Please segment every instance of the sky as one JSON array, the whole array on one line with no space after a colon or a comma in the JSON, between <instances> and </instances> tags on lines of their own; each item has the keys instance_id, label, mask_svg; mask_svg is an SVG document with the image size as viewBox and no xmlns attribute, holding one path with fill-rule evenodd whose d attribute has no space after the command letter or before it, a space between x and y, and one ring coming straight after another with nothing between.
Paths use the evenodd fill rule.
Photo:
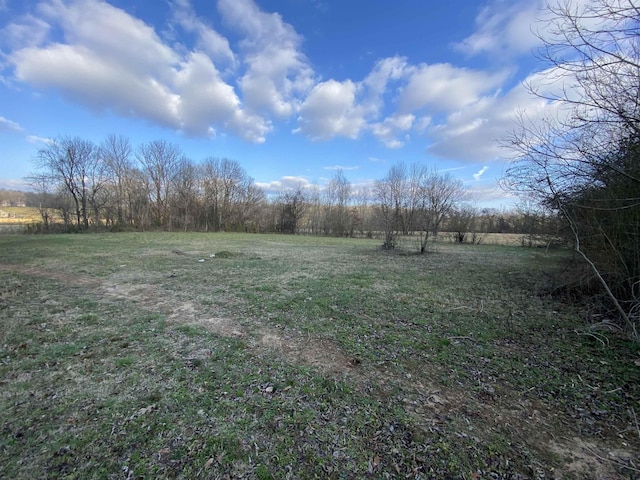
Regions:
<instances>
[{"instance_id":1,"label":"sky","mask_svg":"<svg viewBox=\"0 0 640 480\"><path fill-rule=\"evenodd\" d=\"M524 85L546 67L534 55L544 0L450 0L443 2L416 0L27 0L0 0L0 188L24 188L24 177L35 171L34 160L39 150L59 136L77 136L99 144L110 134L125 135L134 146L160 139L174 143L196 163L208 157L236 159L258 185L270 193L305 184L324 185L340 168L355 190L381 178L398 162L423 164L461 180L478 207L508 208L516 202L497 186L510 155L500 144L513 130L517 113L533 118L548 115L554 106L529 94Z\"/></svg>"}]
</instances>

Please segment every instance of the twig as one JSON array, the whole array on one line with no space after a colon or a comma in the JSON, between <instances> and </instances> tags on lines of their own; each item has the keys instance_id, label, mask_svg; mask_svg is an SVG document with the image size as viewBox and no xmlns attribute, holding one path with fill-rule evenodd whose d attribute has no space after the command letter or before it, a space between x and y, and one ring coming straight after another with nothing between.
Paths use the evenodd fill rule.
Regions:
<instances>
[{"instance_id":1,"label":"twig","mask_svg":"<svg viewBox=\"0 0 640 480\"><path fill-rule=\"evenodd\" d=\"M607 329L611 331L623 332L623 328L618 325L615 324L606 319L599 322L591 324L589 328L592 329L596 329L600 328Z\"/></svg>"},{"instance_id":2,"label":"twig","mask_svg":"<svg viewBox=\"0 0 640 480\"><path fill-rule=\"evenodd\" d=\"M469 340L473 342L474 343L478 343L477 341L472 338L468 336L451 336L446 338L449 340Z\"/></svg>"},{"instance_id":3,"label":"twig","mask_svg":"<svg viewBox=\"0 0 640 480\"><path fill-rule=\"evenodd\" d=\"M631 407L631 411L633 416L637 432L639 437L640 437L640 426L638 422L638 419L636 415L635 411L633 407Z\"/></svg>"},{"instance_id":4,"label":"twig","mask_svg":"<svg viewBox=\"0 0 640 480\"><path fill-rule=\"evenodd\" d=\"M607 346L609 342L608 338L603 335L596 334L591 332L581 332L577 330L574 330L575 333L579 335L584 335L593 337L601 343L603 347ZM605 340L601 339L604 338Z\"/></svg>"},{"instance_id":5,"label":"twig","mask_svg":"<svg viewBox=\"0 0 640 480\"><path fill-rule=\"evenodd\" d=\"M627 465L615 459L611 458L606 458L599 455L596 452L589 448L585 447L585 450L592 454L593 455L597 458L603 461L608 461L622 468L625 468L640 473L640 469L635 468Z\"/></svg>"}]
</instances>

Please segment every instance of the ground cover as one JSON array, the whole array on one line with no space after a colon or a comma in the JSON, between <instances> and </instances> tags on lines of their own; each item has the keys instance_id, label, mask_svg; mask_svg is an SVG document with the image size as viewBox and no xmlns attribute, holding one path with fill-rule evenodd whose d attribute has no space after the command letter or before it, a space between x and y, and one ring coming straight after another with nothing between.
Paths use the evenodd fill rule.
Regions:
<instances>
[{"instance_id":1,"label":"ground cover","mask_svg":"<svg viewBox=\"0 0 640 480\"><path fill-rule=\"evenodd\" d=\"M474 246L439 243L426 255L415 255L409 250L381 252L377 241L291 236L185 233L126 233L112 234L37 236L0 235L0 478L639 478L640 348L614 332L592 331L577 310L539 293L563 252L484 245Z\"/></svg>"}]
</instances>

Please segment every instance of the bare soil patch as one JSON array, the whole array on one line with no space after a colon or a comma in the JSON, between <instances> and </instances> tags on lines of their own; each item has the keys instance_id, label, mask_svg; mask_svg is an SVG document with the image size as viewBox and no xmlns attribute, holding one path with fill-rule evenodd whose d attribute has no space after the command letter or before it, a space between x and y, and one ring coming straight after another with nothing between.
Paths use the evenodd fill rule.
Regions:
<instances>
[{"instance_id":1,"label":"bare soil patch","mask_svg":"<svg viewBox=\"0 0 640 480\"><path fill-rule=\"evenodd\" d=\"M309 337L301 338L289 334L285 336L281 331L254 323L244 325L230 318L209 316L192 302L180 303L167 291L157 285L149 283L115 283L90 277L85 275L77 275L18 265L0 265L0 269L54 280L70 285L89 288L95 298L99 300L109 299L130 301L148 310L166 315L170 322L197 326L217 335L238 338L246 337L253 348L262 348L274 350L289 362L313 367L326 373L341 373L355 366L358 362L347 357L328 341L317 340Z\"/></svg>"}]
</instances>

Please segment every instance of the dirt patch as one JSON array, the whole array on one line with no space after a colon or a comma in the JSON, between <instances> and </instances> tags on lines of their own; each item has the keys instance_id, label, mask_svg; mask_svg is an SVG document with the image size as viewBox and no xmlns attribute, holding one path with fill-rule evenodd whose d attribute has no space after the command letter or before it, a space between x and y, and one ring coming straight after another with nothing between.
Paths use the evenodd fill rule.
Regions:
<instances>
[{"instance_id":1,"label":"dirt patch","mask_svg":"<svg viewBox=\"0 0 640 480\"><path fill-rule=\"evenodd\" d=\"M245 332L243 328L238 325L230 319L226 318L217 318L200 318L193 322L189 322L187 323L203 326L208 331L215 334L227 337L233 337L240 338L245 336Z\"/></svg>"},{"instance_id":2,"label":"dirt patch","mask_svg":"<svg viewBox=\"0 0 640 480\"><path fill-rule=\"evenodd\" d=\"M342 373L348 371L354 375L353 367L357 366L357 361L343 354L336 346L325 340L295 337L263 327L259 331L256 344L259 347L275 350L290 363L311 366L325 373Z\"/></svg>"},{"instance_id":3,"label":"dirt patch","mask_svg":"<svg viewBox=\"0 0 640 480\"><path fill-rule=\"evenodd\" d=\"M602 479L621 478L616 470L626 471L631 476L627 478L638 478L640 471L636 466L638 460L637 455L618 449L605 449L594 443L576 437L564 440L554 440L549 443L549 449L564 459L564 469L568 474L578 478L595 478Z\"/></svg>"},{"instance_id":4,"label":"dirt patch","mask_svg":"<svg viewBox=\"0 0 640 480\"><path fill-rule=\"evenodd\" d=\"M80 274L74 275L18 265L0 265L0 270L55 280L66 284L84 287L90 287L96 297L103 299L125 300L134 302L149 310L166 315L168 322L198 326L212 333L227 337L249 337L252 348L261 348L275 351L290 363L311 366L325 373L339 373L350 369L358 363L344 355L338 348L327 341L319 341L312 338L301 338L285 334L279 330L262 325L250 331L239 323L230 318L212 317L204 313L192 302L176 303L170 292L166 292L159 286L147 283L115 283L108 281L102 281Z\"/></svg>"}]
</instances>

